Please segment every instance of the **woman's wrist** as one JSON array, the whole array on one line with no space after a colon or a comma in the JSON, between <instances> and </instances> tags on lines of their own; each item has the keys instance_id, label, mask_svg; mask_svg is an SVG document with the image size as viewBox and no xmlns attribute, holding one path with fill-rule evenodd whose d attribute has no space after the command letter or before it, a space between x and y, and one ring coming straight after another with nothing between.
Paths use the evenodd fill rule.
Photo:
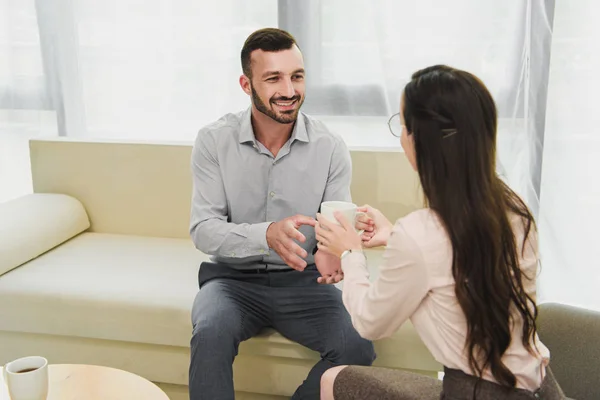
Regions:
<instances>
[{"instance_id":1,"label":"woman's wrist","mask_svg":"<svg viewBox=\"0 0 600 400\"><path fill-rule=\"evenodd\" d=\"M385 241L384 245L387 246L388 242L389 239L392 233L394 226L395 225L388 220L386 220L388 224L387 225L385 229L386 234Z\"/></svg>"},{"instance_id":2,"label":"woman's wrist","mask_svg":"<svg viewBox=\"0 0 600 400\"><path fill-rule=\"evenodd\" d=\"M360 254L364 257L366 257L366 255L363 250L362 247L361 248L355 249L349 249L344 251L340 256L340 260L342 260L347 257L351 256L353 254Z\"/></svg>"},{"instance_id":3,"label":"woman's wrist","mask_svg":"<svg viewBox=\"0 0 600 400\"><path fill-rule=\"evenodd\" d=\"M363 253L364 255L362 247L360 248L354 248L348 249L342 252L341 256L340 254L340 259L342 259L347 256L354 253Z\"/></svg>"}]
</instances>

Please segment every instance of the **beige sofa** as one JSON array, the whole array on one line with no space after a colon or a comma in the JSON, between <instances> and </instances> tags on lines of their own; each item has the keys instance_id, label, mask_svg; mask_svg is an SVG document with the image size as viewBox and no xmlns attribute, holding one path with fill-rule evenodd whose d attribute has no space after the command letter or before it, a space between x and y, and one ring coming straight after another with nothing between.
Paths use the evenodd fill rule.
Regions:
<instances>
[{"instance_id":1,"label":"beige sofa","mask_svg":"<svg viewBox=\"0 0 600 400\"><path fill-rule=\"evenodd\" d=\"M209 257L195 249L188 236L188 223L191 191L190 162L191 145L79 142L56 139L30 141L34 194L0 205L0 364L21 356L36 354L45 356L53 363L85 363L111 366L134 372L159 384L172 399L186 399L191 326L190 311L197 288L198 265ZM235 382L238 398L278 398L291 395L318 358L318 354L287 340L272 330L242 344L234 366ZM353 197L357 203L371 203L395 219L420 206L417 181L402 153L354 151ZM435 376L439 368L408 322L393 338L377 341L377 365L412 370ZM370 267L375 275L382 250L375 250L368 253Z\"/></svg>"}]
</instances>

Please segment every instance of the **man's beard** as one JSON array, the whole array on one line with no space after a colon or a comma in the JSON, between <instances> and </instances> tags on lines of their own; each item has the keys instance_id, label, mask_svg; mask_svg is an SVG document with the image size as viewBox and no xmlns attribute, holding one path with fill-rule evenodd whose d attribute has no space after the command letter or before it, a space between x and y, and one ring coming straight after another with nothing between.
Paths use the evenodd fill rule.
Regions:
<instances>
[{"instance_id":1,"label":"man's beard","mask_svg":"<svg viewBox=\"0 0 600 400\"><path fill-rule=\"evenodd\" d=\"M280 113L276 113L273 109L267 106L260 98L252 85L251 84L252 99L253 103L257 110L279 123L286 124L294 123L296 120L300 109L303 103L303 99L298 95L288 98L282 97L272 98L268 101L271 103L278 101L296 101L300 104L295 109L288 111L284 111Z\"/></svg>"}]
</instances>

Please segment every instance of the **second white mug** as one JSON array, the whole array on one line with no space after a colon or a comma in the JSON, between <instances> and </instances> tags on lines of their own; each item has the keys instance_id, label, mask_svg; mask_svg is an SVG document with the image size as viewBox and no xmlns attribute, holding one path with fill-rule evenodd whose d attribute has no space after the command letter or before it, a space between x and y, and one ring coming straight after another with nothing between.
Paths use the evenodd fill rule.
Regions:
<instances>
[{"instance_id":1,"label":"second white mug","mask_svg":"<svg viewBox=\"0 0 600 400\"><path fill-rule=\"evenodd\" d=\"M44 357L34 356L17 359L6 364L3 369L3 377L8 389L11 400L46 400L48 393L48 362Z\"/></svg>"}]
</instances>

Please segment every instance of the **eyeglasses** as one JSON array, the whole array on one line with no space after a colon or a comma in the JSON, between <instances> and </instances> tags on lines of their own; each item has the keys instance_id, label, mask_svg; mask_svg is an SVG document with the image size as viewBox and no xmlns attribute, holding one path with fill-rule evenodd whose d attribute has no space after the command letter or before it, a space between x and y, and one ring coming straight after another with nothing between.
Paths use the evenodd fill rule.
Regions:
<instances>
[{"instance_id":1,"label":"eyeglasses","mask_svg":"<svg viewBox=\"0 0 600 400\"><path fill-rule=\"evenodd\" d=\"M388 126L390 131L393 136L400 138L404 127L400 119L400 113L396 113L389 118L388 122Z\"/></svg>"},{"instance_id":2,"label":"eyeglasses","mask_svg":"<svg viewBox=\"0 0 600 400\"><path fill-rule=\"evenodd\" d=\"M392 115L388 121L388 126L390 131L392 135L399 138L402 136L402 132L405 127L402 123L400 119L400 113L395 113L397 114ZM446 128L441 130L442 134L442 138L447 138L457 133L457 129L453 128Z\"/></svg>"}]
</instances>

